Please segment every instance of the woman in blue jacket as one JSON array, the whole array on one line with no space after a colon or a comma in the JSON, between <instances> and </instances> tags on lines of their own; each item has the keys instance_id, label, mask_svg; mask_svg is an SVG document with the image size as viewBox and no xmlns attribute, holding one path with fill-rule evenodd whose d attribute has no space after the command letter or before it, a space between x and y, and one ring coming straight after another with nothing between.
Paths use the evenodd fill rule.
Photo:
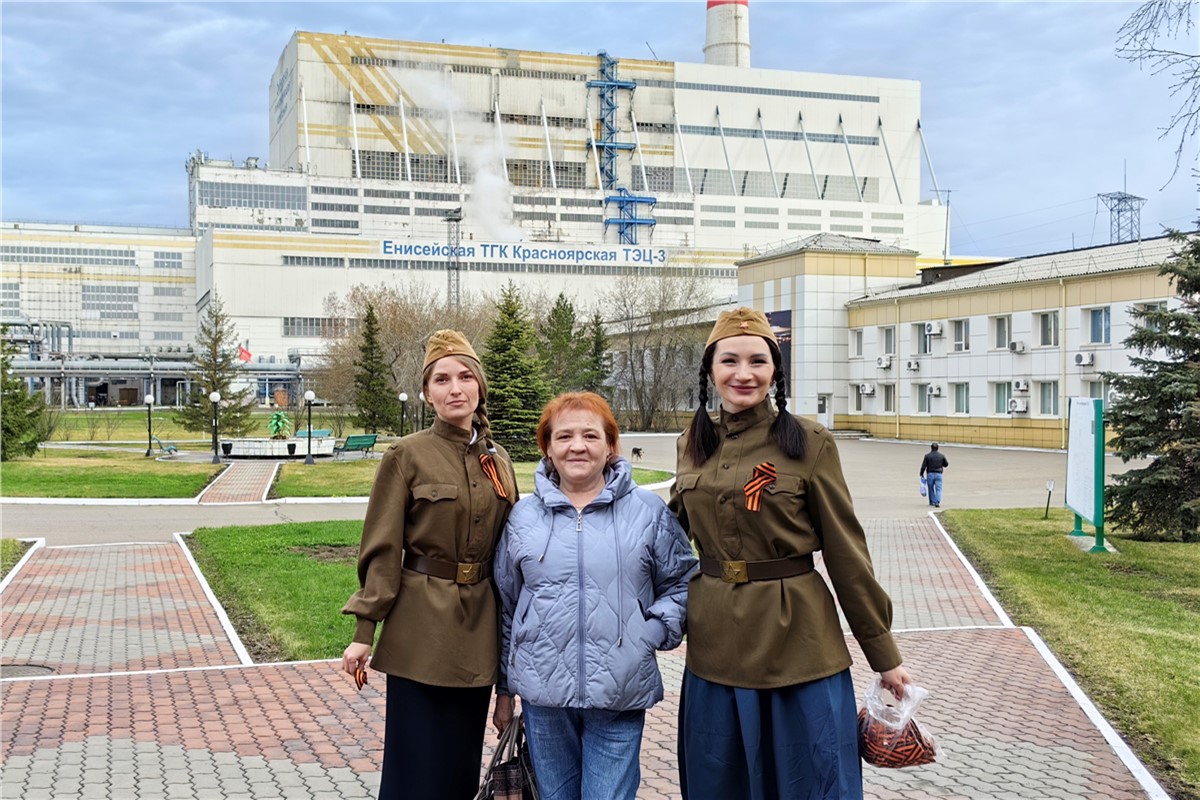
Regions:
<instances>
[{"instance_id":1,"label":"woman in blue jacket","mask_svg":"<svg viewBox=\"0 0 1200 800\"><path fill-rule=\"evenodd\" d=\"M678 647L684 632L687 584L698 562L680 526L661 498L632 484L630 463L619 457L617 424L606 401L594 393L566 393L552 400L544 410L536 432L544 456L535 473L535 492L516 503L496 551L494 580L502 602L501 653L495 724L502 731L513 719L513 695L520 695L534 771L543 800L634 800L640 781L639 753L646 709L664 697L655 653Z\"/></svg>"}]
</instances>

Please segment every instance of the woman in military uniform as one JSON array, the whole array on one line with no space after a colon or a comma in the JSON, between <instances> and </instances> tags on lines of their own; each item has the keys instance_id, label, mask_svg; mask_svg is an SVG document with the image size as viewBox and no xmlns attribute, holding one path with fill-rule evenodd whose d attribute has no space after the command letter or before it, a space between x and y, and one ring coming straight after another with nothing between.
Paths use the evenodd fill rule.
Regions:
<instances>
[{"instance_id":1,"label":"woman in military uniform","mask_svg":"<svg viewBox=\"0 0 1200 800\"><path fill-rule=\"evenodd\" d=\"M491 577L493 552L517 493L509 455L491 441L486 410L487 385L479 359L467 339L457 331L441 330L429 339L424 361L423 390L436 415L432 428L409 435L389 449L379 465L366 513L358 565L360 587L342 610L357 617L355 637L343 654L342 668L352 676L369 666L387 675L387 704L380 800L469 800L477 790L487 709L498 665L498 607ZM376 625L383 625L372 655Z\"/></svg>"},{"instance_id":2,"label":"woman in military uniform","mask_svg":"<svg viewBox=\"0 0 1200 800\"><path fill-rule=\"evenodd\" d=\"M911 681L891 634L891 601L875 579L862 528L856 517L831 433L821 425L786 413L785 376L777 340L762 312L743 307L720 315L707 342L700 371L700 406L678 445L678 470L670 506L699 549L701 570L689 583L688 647L680 710L679 757L684 800L862 798L862 774L857 745L856 704L849 667L851 662L832 595L813 565L813 553L819 549L849 627L872 668L880 673L884 685L899 697ZM710 379L720 397L719 419L714 422L705 410ZM767 396L775 387L774 408Z\"/></svg>"}]
</instances>

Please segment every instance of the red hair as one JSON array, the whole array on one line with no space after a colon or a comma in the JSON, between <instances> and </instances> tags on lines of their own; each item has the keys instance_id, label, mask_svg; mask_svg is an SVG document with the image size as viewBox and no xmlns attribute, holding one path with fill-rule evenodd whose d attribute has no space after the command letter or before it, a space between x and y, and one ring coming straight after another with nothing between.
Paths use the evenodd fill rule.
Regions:
<instances>
[{"instance_id":1,"label":"red hair","mask_svg":"<svg viewBox=\"0 0 1200 800\"><path fill-rule=\"evenodd\" d=\"M552 433L551 424L553 419L562 412L577 410L592 413L599 417L606 441L614 455L619 455L618 436L618 425L609 405L604 398L594 392L567 392L559 395L550 401L544 408L536 430L536 435L539 448L543 454L547 453Z\"/></svg>"}]
</instances>

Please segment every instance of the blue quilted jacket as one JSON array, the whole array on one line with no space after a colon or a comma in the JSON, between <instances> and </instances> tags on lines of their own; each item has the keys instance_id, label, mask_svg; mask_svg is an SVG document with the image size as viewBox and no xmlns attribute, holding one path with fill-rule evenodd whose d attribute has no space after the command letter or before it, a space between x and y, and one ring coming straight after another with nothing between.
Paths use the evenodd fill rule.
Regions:
<instances>
[{"instance_id":1,"label":"blue quilted jacket","mask_svg":"<svg viewBox=\"0 0 1200 800\"><path fill-rule=\"evenodd\" d=\"M605 473L606 485L598 496L578 513L548 474L545 459L535 472L535 492L516 503L495 553L494 579L502 600L501 653L498 693L519 695L524 701L543 706L626 710L647 708L663 698L663 686L654 651L678 647L684 632L688 581L698 562L681 527L660 497L633 484L629 462L619 458Z\"/></svg>"}]
</instances>

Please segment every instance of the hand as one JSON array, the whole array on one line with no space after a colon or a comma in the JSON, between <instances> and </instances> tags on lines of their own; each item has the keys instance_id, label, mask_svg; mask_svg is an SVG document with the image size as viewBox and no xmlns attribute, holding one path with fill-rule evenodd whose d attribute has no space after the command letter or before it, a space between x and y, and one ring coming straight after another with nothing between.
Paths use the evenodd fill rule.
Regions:
<instances>
[{"instance_id":1,"label":"hand","mask_svg":"<svg viewBox=\"0 0 1200 800\"><path fill-rule=\"evenodd\" d=\"M349 645L344 651L342 659L342 667L345 672L351 676L355 676L356 672L361 669L365 670L371 655L372 649L370 645L354 642Z\"/></svg>"},{"instance_id":2,"label":"hand","mask_svg":"<svg viewBox=\"0 0 1200 800\"><path fill-rule=\"evenodd\" d=\"M503 734L507 727L512 723L514 715L514 699L512 695L502 695L497 695L493 717L493 723L498 735Z\"/></svg>"},{"instance_id":3,"label":"hand","mask_svg":"<svg viewBox=\"0 0 1200 800\"><path fill-rule=\"evenodd\" d=\"M906 684L912 684L913 680L907 671L903 666L898 666L880 674L881 686L891 692L898 700L904 698Z\"/></svg>"}]
</instances>

